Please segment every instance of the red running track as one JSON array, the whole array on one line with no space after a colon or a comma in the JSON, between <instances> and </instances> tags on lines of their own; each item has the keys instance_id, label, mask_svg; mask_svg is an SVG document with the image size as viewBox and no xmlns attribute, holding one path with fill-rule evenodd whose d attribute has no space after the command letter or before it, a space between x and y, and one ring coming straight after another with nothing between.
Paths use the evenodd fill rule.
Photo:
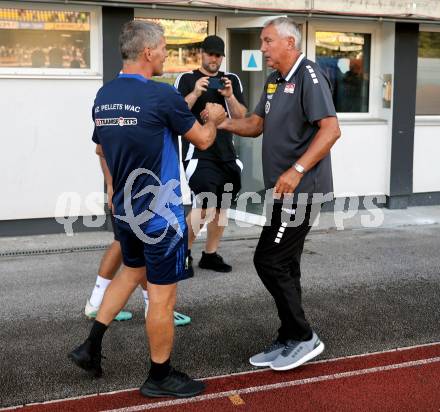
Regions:
<instances>
[{"instance_id":1,"label":"red running track","mask_svg":"<svg viewBox=\"0 0 440 412\"><path fill-rule=\"evenodd\" d=\"M440 343L378 353L310 363L289 372L274 372L269 369L206 379L207 389L203 395L188 399L150 399L142 397L137 390L131 390L24 406L19 408L34 412L45 411L96 411L133 412L153 409L159 411L192 411L196 412L223 411L339 411L400 411L440 411Z\"/></svg>"}]
</instances>

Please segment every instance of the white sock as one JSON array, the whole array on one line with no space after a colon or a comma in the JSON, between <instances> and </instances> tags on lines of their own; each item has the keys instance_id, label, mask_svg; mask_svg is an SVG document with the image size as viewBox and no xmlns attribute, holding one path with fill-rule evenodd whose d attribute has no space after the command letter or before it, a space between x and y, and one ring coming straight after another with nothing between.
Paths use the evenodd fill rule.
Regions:
<instances>
[{"instance_id":1,"label":"white sock","mask_svg":"<svg viewBox=\"0 0 440 412\"><path fill-rule=\"evenodd\" d=\"M105 291L109 284L110 284L111 280L107 279L104 278L98 275L97 278L96 283L89 301L91 305L95 307L99 307L101 305Z\"/></svg>"},{"instance_id":2,"label":"white sock","mask_svg":"<svg viewBox=\"0 0 440 412\"><path fill-rule=\"evenodd\" d=\"M143 298L145 306L145 310L147 313L149 304L148 294L147 290L141 289L142 290Z\"/></svg>"}]
</instances>

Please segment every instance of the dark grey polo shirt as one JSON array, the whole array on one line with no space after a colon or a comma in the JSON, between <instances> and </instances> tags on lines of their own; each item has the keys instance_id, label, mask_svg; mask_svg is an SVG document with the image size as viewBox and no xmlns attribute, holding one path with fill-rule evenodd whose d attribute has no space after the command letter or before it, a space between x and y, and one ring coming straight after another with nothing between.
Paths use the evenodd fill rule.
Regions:
<instances>
[{"instance_id":1,"label":"dark grey polo shirt","mask_svg":"<svg viewBox=\"0 0 440 412\"><path fill-rule=\"evenodd\" d=\"M273 188L281 174L291 167L302 155L307 149L319 129L317 121L327 117L336 116L336 112L332 99L329 82L316 64L301 55L285 79L276 71L270 74L266 82L261 98L253 112L264 119L262 154L264 182L266 189ZM294 203L299 193L306 193L310 195L316 193L326 194L333 191L333 186L330 153L304 175L295 192Z\"/></svg>"}]
</instances>

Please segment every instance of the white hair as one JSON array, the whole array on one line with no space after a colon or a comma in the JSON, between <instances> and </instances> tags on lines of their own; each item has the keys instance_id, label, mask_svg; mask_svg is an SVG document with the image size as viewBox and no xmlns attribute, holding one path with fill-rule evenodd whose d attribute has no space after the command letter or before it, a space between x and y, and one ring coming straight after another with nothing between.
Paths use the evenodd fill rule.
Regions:
<instances>
[{"instance_id":1,"label":"white hair","mask_svg":"<svg viewBox=\"0 0 440 412\"><path fill-rule=\"evenodd\" d=\"M300 51L301 43L301 39L302 37L301 32L297 24L291 19L287 17L279 17L268 21L264 24L264 28L268 27L273 25L276 29L278 33L281 37L293 37L295 41L295 48Z\"/></svg>"}]
</instances>

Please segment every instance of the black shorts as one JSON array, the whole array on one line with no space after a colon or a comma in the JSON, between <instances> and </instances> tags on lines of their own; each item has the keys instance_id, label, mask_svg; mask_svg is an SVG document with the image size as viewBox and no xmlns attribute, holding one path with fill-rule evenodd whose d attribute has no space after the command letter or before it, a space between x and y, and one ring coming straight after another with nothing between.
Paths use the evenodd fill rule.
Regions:
<instances>
[{"instance_id":1,"label":"black shorts","mask_svg":"<svg viewBox=\"0 0 440 412\"><path fill-rule=\"evenodd\" d=\"M122 259L125 266L134 268L146 266L146 273L148 282L161 285L172 284L188 278L187 256L188 242L188 234L186 225L182 228L183 232L179 234L171 226L153 233L144 234L145 238L140 238L133 231L127 223L115 220L115 233L118 237L120 242L122 254Z\"/></svg>"},{"instance_id":2,"label":"black shorts","mask_svg":"<svg viewBox=\"0 0 440 412\"><path fill-rule=\"evenodd\" d=\"M188 183L191 190L193 208L208 208L215 207L218 209L226 209L230 207L231 199L235 200L241 188L241 176L242 164L239 159L226 162L217 162L205 159L193 159L183 162Z\"/></svg>"}]
</instances>

